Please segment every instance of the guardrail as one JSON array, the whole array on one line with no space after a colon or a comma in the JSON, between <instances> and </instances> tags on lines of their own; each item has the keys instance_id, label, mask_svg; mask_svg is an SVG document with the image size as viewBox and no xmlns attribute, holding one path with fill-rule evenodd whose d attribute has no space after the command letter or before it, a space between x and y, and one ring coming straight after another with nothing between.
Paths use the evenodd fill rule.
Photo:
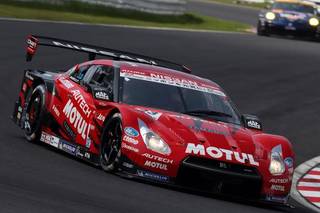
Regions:
<instances>
[{"instance_id":1,"label":"guardrail","mask_svg":"<svg viewBox=\"0 0 320 213\"><path fill-rule=\"evenodd\" d=\"M114 7L117 8L130 9L157 14L178 15L182 14L185 12L186 4L186 0L38 0L36 1L57 4L62 4L69 1L76 1L88 3L93 4L97 4ZM35 1L33 0L19 0L22 1Z\"/></svg>"}]
</instances>

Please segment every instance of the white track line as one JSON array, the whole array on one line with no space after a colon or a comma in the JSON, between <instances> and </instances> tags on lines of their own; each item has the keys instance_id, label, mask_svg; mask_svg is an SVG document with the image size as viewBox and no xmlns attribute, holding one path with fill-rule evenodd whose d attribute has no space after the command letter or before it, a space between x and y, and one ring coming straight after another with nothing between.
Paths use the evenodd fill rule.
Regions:
<instances>
[{"instance_id":1,"label":"white track line","mask_svg":"<svg viewBox=\"0 0 320 213\"><path fill-rule=\"evenodd\" d=\"M168 31L187 32L210 33L229 34L236 34L253 35L250 28L249 30L248 28L248 32L235 32L208 30L204 30L176 28L158 27L150 27L134 26L128 25L98 24L94 24L77 22L65 21L55 21L47 20L27 19L12 18L4 17L0 17L0 21L8 21L25 22L44 23L65 24L73 25L92 26L108 27L125 28L137 29L152 30Z\"/></svg>"},{"instance_id":2,"label":"white track line","mask_svg":"<svg viewBox=\"0 0 320 213\"><path fill-rule=\"evenodd\" d=\"M311 209L316 212L318 212L320 213L320 210L316 207L303 198L299 192L297 190L297 184L301 177L307 173L310 169L314 167L320 163L320 156L319 156L303 163L296 168L294 174L292 184L291 193L291 197L304 206Z\"/></svg>"}]
</instances>

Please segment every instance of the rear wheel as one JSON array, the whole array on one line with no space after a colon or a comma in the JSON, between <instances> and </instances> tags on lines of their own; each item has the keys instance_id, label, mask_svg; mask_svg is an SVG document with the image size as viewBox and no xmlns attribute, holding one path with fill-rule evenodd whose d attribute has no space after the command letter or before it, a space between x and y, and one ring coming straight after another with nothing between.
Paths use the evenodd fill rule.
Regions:
<instances>
[{"instance_id":1,"label":"rear wheel","mask_svg":"<svg viewBox=\"0 0 320 213\"><path fill-rule=\"evenodd\" d=\"M103 170L107 172L111 172L115 171L118 167L121 154L121 146L123 130L122 127L122 121L120 113L115 113L107 122L103 131L102 138L101 142L102 140L100 151L100 164Z\"/></svg>"},{"instance_id":2,"label":"rear wheel","mask_svg":"<svg viewBox=\"0 0 320 213\"><path fill-rule=\"evenodd\" d=\"M25 128L25 136L28 141L30 141L34 142L39 140L41 135L41 128L45 106L45 87L42 85L38 85L33 91L28 101L25 113L24 130Z\"/></svg>"}]
</instances>

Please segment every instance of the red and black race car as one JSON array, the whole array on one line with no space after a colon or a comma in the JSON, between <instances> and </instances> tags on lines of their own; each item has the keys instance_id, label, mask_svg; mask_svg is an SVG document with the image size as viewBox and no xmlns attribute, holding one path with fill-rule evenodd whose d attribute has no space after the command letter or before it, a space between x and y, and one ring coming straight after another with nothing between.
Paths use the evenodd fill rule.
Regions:
<instances>
[{"instance_id":1,"label":"red and black race car","mask_svg":"<svg viewBox=\"0 0 320 213\"><path fill-rule=\"evenodd\" d=\"M126 52L74 42L59 39L37 36L29 36L27 40L27 61L31 60L40 45L63 48L88 53L90 61L75 65L65 72L34 70L25 70L20 93L15 105L12 118L24 131L28 141L40 141L101 167L104 171L117 173L130 177L205 191L250 198L284 204L287 200L290 191L294 164L294 155L290 142L284 137L264 133L259 119L254 116L240 114L221 87L212 81L192 75L187 68L178 64L158 59ZM110 59L94 60L97 55Z\"/></svg>"}]
</instances>

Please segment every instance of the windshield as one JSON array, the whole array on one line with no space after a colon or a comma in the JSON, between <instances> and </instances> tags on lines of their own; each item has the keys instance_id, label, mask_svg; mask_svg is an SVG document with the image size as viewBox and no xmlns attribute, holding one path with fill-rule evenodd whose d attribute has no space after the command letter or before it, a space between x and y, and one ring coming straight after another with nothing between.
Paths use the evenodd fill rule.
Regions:
<instances>
[{"instance_id":1,"label":"windshield","mask_svg":"<svg viewBox=\"0 0 320 213\"><path fill-rule=\"evenodd\" d=\"M286 11L293 11L297 12L306 13L314 14L315 10L313 7L308 5L296 3L289 3L279 2L275 2L272 7L272 9L278 9Z\"/></svg>"},{"instance_id":2,"label":"windshield","mask_svg":"<svg viewBox=\"0 0 320 213\"><path fill-rule=\"evenodd\" d=\"M127 104L136 105L155 108L187 114L204 118L209 118L229 123L240 124L240 120L238 115L226 97L221 95L215 94L211 92L205 92L194 89L187 88L171 85L130 78L128 77L120 77L120 101Z\"/></svg>"}]
</instances>

